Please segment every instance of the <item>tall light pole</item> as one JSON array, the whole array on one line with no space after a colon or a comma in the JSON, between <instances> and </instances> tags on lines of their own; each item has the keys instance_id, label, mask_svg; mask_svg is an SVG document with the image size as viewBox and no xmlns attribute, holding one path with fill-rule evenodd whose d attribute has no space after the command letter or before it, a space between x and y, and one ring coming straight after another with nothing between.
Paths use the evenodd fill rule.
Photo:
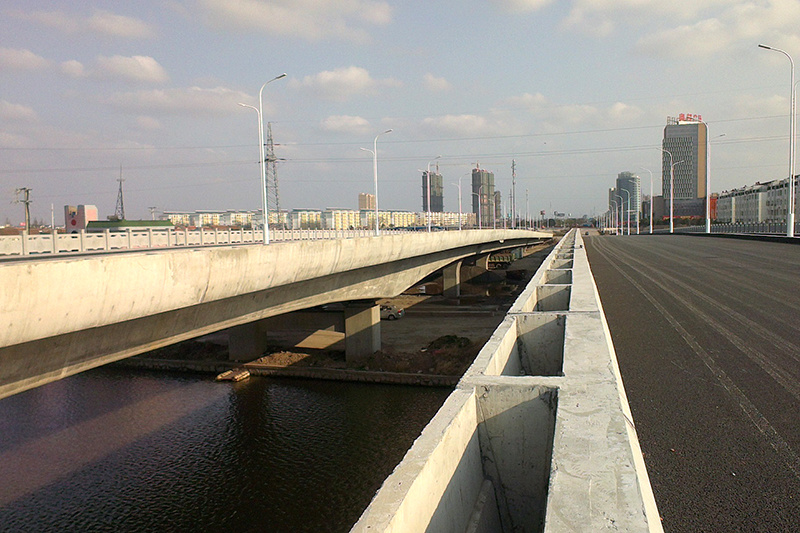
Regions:
<instances>
[{"instance_id":1,"label":"tall light pole","mask_svg":"<svg viewBox=\"0 0 800 533\"><path fill-rule=\"evenodd\" d=\"M615 232L615 234L619 234L617 222L618 208L618 204L619 203L614 200L610 200L610 203L614 204L614 211L612 215L611 216L611 224L614 228Z\"/></svg>"},{"instance_id":2,"label":"tall light pole","mask_svg":"<svg viewBox=\"0 0 800 533\"><path fill-rule=\"evenodd\" d=\"M458 187L458 194L459 216L459 231L463 230L462 229L462 190L461 179L469 173L459 176L458 184L450 183Z\"/></svg>"},{"instance_id":3,"label":"tall light pole","mask_svg":"<svg viewBox=\"0 0 800 533\"><path fill-rule=\"evenodd\" d=\"M434 157L434 159L428 162L427 167L426 177L427 199L426 205L427 207L427 211L426 215L427 219L427 231L431 233L431 195L430 172L430 166L432 162L437 160L441 158L441 155Z\"/></svg>"},{"instance_id":4,"label":"tall light pole","mask_svg":"<svg viewBox=\"0 0 800 533\"><path fill-rule=\"evenodd\" d=\"M649 210L650 234L653 234L653 173L649 169L642 167L639 169L646 170L650 175L650 203Z\"/></svg>"},{"instance_id":5,"label":"tall light pole","mask_svg":"<svg viewBox=\"0 0 800 533\"><path fill-rule=\"evenodd\" d=\"M285 77L287 73L283 73L263 83L259 91L259 106L257 110L255 107L240 103L240 106L256 109L258 116L259 138L261 177L261 187L262 207L264 220L263 225L263 244L269 244L269 231L267 205L266 180L266 164L264 140L263 115L263 91L265 86L272 82Z\"/></svg>"},{"instance_id":6,"label":"tall light pole","mask_svg":"<svg viewBox=\"0 0 800 533\"><path fill-rule=\"evenodd\" d=\"M476 196L477 196L478 200L478 223L479 229L482 229L481 210L482 212L482 201L481 203L482 197L483 185L479 186L479 191L478 193L472 192L471 195Z\"/></svg>"},{"instance_id":7,"label":"tall light pole","mask_svg":"<svg viewBox=\"0 0 800 533\"><path fill-rule=\"evenodd\" d=\"M670 234L674 233L674 170L674 166L680 163L684 162L684 160L679 161L673 163L673 156L671 152L665 149L660 148L661 151L667 153L670 158ZM663 197L663 190L662 195Z\"/></svg>"},{"instance_id":8,"label":"tall light pole","mask_svg":"<svg viewBox=\"0 0 800 533\"><path fill-rule=\"evenodd\" d=\"M619 198L618 209L618 233L619 231L619 226L623 226L622 231L623 236L625 235L624 226L624 216L623 212L624 206L624 199L620 194L615 194L615 197Z\"/></svg>"},{"instance_id":9,"label":"tall light pole","mask_svg":"<svg viewBox=\"0 0 800 533\"><path fill-rule=\"evenodd\" d=\"M527 187L525 191L526 195L526 229L530 229L529 208L529 204L528 191Z\"/></svg>"},{"instance_id":10,"label":"tall light pole","mask_svg":"<svg viewBox=\"0 0 800 533\"><path fill-rule=\"evenodd\" d=\"M631 199L630 192L626 189L620 189L627 194L628 202L628 208L624 212L626 216L627 234L630 237L630 219L631 203ZM623 203L623 209L624 207L624 201Z\"/></svg>"},{"instance_id":11,"label":"tall light pole","mask_svg":"<svg viewBox=\"0 0 800 533\"><path fill-rule=\"evenodd\" d=\"M362 147L361 150L369 152L373 155L373 174L374 182L375 204L375 235L379 236L378 199L378 187L377 152L377 140L381 135L391 133L393 129L388 129L375 136L373 146L373 151Z\"/></svg>"},{"instance_id":12,"label":"tall light pole","mask_svg":"<svg viewBox=\"0 0 800 533\"><path fill-rule=\"evenodd\" d=\"M789 172L788 197L787 220L787 237L794 237L794 198L795 194L794 189L795 163L794 159L796 134L795 129L795 112L796 108L795 97L795 75L794 62L792 58L786 51L761 44L757 47L774 51L784 54L789 59L791 70L791 81L790 88L791 92L790 99L790 132L789 155Z\"/></svg>"}]
</instances>

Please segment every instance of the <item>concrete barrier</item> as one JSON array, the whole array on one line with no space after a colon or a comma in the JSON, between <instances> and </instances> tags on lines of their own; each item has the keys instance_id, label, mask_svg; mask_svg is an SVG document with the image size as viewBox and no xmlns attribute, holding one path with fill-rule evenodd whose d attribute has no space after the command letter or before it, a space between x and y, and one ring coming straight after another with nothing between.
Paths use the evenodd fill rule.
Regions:
<instances>
[{"instance_id":1,"label":"concrete barrier","mask_svg":"<svg viewBox=\"0 0 800 533\"><path fill-rule=\"evenodd\" d=\"M579 233L572 231L553 250L462 378L458 386L384 484L352 530L358 532L489 531L662 531L603 313Z\"/></svg>"}]
</instances>

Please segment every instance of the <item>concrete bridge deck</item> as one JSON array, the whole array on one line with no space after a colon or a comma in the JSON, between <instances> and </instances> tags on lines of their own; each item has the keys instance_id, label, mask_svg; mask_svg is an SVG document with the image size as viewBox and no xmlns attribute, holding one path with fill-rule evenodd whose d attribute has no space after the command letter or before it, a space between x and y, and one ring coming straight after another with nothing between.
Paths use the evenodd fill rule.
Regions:
<instances>
[{"instance_id":1,"label":"concrete bridge deck","mask_svg":"<svg viewBox=\"0 0 800 533\"><path fill-rule=\"evenodd\" d=\"M0 397L106 363L216 331L245 325L286 313L334 302L363 302L345 311L353 338L373 348L379 323L375 299L395 296L429 274L454 264L448 283L457 288L460 260L537 243L552 236L547 233L524 230L476 230L423 233L405 233L375 237L225 246L209 248L171 249L65 257L0 263Z\"/></svg>"},{"instance_id":2,"label":"concrete bridge deck","mask_svg":"<svg viewBox=\"0 0 800 533\"><path fill-rule=\"evenodd\" d=\"M589 258L606 314L656 498L666 530L676 532L715 531L796 531L800 522L800 341L800 246L783 243L679 235L629 236L623 237L598 236L586 238Z\"/></svg>"}]
</instances>

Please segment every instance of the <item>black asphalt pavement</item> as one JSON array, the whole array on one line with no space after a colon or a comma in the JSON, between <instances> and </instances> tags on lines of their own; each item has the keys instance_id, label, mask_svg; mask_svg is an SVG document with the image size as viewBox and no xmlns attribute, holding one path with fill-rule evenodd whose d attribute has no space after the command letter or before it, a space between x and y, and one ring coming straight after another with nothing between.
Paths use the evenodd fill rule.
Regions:
<instances>
[{"instance_id":1,"label":"black asphalt pavement","mask_svg":"<svg viewBox=\"0 0 800 533\"><path fill-rule=\"evenodd\" d=\"M666 532L800 531L800 245L682 235L584 236L588 256L604 308L654 493Z\"/></svg>"}]
</instances>

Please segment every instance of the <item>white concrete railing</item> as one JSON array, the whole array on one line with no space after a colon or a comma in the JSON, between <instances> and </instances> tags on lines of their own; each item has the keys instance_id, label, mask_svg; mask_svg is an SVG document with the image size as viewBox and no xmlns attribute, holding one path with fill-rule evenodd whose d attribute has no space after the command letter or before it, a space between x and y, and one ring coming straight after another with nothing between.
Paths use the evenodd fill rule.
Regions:
<instances>
[{"instance_id":1,"label":"white concrete railing","mask_svg":"<svg viewBox=\"0 0 800 533\"><path fill-rule=\"evenodd\" d=\"M29 235L25 232L19 235L0 236L0 256L27 256L45 254L96 252L106 252L130 249L139 249L228 245L263 242L260 230L234 230L200 229L194 230L156 229L113 231L107 229L102 232L85 232L66 234L48 234ZM270 231L270 241L287 241L358 238L372 236L374 230L363 229L357 230L296 230L274 229ZM394 234L405 232L407 230L385 229L381 233Z\"/></svg>"}]
</instances>

